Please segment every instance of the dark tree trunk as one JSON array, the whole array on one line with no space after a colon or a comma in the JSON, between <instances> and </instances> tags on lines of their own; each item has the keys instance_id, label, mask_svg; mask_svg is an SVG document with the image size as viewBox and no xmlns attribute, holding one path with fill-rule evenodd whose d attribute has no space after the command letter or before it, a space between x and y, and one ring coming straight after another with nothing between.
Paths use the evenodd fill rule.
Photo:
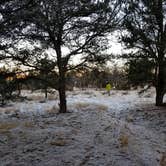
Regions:
<instances>
[{"instance_id":1,"label":"dark tree trunk","mask_svg":"<svg viewBox=\"0 0 166 166\"><path fill-rule=\"evenodd\" d=\"M66 96L66 87L65 76L65 72L61 71L59 77L59 91L60 105L59 104L60 108L59 112L62 113L66 113L67 111Z\"/></svg>"},{"instance_id":2,"label":"dark tree trunk","mask_svg":"<svg viewBox=\"0 0 166 166\"><path fill-rule=\"evenodd\" d=\"M164 86L165 79L164 77L165 75L164 57L164 51L165 47L164 42L165 44L164 34L165 32L163 30L164 24L163 7L163 2L164 1L160 0L158 2L158 11L156 17L157 22L158 22L159 27L158 40L159 38L158 45L159 43L158 52L158 75L157 79L156 94L156 106L160 106L163 105L163 99L165 91L164 88L165 90L165 84Z\"/></svg>"},{"instance_id":3,"label":"dark tree trunk","mask_svg":"<svg viewBox=\"0 0 166 166\"><path fill-rule=\"evenodd\" d=\"M164 78L158 78L158 84L156 88L156 106L162 106L163 104L164 90L164 85L162 83Z\"/></svg>"},{"instance_id":4,"label":"dark tree trunk","mask_svg":"<svg viewBox=\"0 0 166 166\"><path fill-rule=\"evenodd\" d=\"M158 74L156 88L156 106L162 106L163 104L163 99L165 91L164 78L165 80L164 75L165 75L164 72L164 64L163 60L161 60L159 61Z\"/></svg>"},{"instance_id":5,"label":"dark tree trunk","mask_svg":"<svg viewBox=\"0 0 166 166\"><path fill-rule=\"evenodd\" d=\"M161 87L157 87L156 92L156 106L162 106L163 104L163 99L164 95Z\"/></svg>"},{"instance_id":6,"label":"dark tree trunk","mask_svg":"<svg viewBox=\"0 0 166 166\"><path fill-rule=\"evenodd\" d=\"M19 82L17 87L18 91L18 96L22 95L21 94L21 84Z\"/></svg>"},{"instance_id":7,"label":"dark tree trunk","mask_svg":"<svg viewBox=\"0 0 166 166\"><path fill-rule=\"evenodd\" d=\"M54 48L56 48L57 58L58 67L59 71L59 84L58 86L60 104L59 105L60 108L59 113L66 113L67 111L66 95L66 80L65 76L66 70L66 64L62 57L61 48L61 47L62 46L58 45ZM60 41L61 41L60 39L59 42L57 43L61 43Z\"/></svg>"},{"instance_id":8,"label":"dark tree trunk","mask_svg":"<svg viewBox=\"0 0 166 166\"><path fill-rule=\"evenodd\" d=\"M45 87L45 99L49 98L48 97L47 87Z\"/></svg>"}]
</instances>

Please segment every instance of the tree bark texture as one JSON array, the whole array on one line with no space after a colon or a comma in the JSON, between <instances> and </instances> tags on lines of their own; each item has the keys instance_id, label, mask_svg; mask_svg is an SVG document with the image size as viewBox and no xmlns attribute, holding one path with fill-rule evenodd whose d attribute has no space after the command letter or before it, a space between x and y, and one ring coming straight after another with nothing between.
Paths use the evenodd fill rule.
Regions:
<instances>
[{"instance_id":1,"label":"tree bark texture","mask_svg":"<svg viewBox=\"0 0 166 166\"><path fill-rule=\"evenodd\" d=\"M164 74L165 76L164 70L165 70L164 66L164 62L162 61L163 62L159 62L158 73L156 88L156 106L160 106L163 105L163 99L165 92L165 81Z\"/></svg>"},{"instance_id":2,"label":"tree bark texture","mask_svg":"<svg viewBox=\"0 0 166 166\"><path fill-rule=\"evenodd\" d=\"M55 51L56 49L57 57L57 61L59 72L59 84L58 82L59 86L58 84L59 97L60 103L59 105L60 109L59 108L59 113L66 113L67 111L66 93L66 77L65 79L66 75L65 77L66 71L66 64L64 60L63 59L62 55L61 48L60 44L56 47ZM60 43L60 41L61 41L60 39L58 43Z\"/></svg>"},{"instance_id":3,"label":"tree bark texture","mask_svg":"<svg viewBox=\"0 0 166 166\"><path fill-rule=\"evenodd\" d=\"M66 95L66 85L65 72L61 71L58 73L60 74L59 77L59 91L60 105L59 104L60 108L59 112L62 113L66 113L67 112L67 108Z\"/></svg>"}]
</instances>

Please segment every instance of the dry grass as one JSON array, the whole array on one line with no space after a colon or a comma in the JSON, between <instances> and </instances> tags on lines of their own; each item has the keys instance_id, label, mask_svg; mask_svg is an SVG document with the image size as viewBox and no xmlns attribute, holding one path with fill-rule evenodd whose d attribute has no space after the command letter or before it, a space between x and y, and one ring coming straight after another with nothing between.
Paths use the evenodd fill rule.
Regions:
<instances>
[{"instance_id":1,"label":"dry grass","mask_svg":"<svg viewBox=\"0 0 166 166\"><path fill-rule=\"evenodd\" d=\"M46 111L45 109L46 113L52 114L55 114L59 112L59 108L57 106L53 106L53 107L47 110Z\"/></svg>"},{"instance_id":2,"label":"dry grass","mask_svg":"<svg viewBox=\"0 0 166 166\"><path fill-rule=\"evenodd\" d=\"M0 108L0 112L7 114L15 113L19 111L13 108L7 107L9 108Z\"/></svg>"},{"instance_id":3,"label":"dry grass","mask_svg":"<svg viewBox=\"0 0 166 166\"><path fill-rule=\"evenodd\" d=\"M30 95L28 98L34 101L41 101L45 100L45 95L42 93L37 94L33 93L35 94ZM48 94L48 95L47 99L50 100L57 100L58 99L58 95L56 94Z\"/></svg>"},{"instance_id":4,"label":"dry grass","mask_svg":"<svg viewBox=\"0 0 166 166\"><path fill-rule=\"evenodd\" d=\"M65 133L61 131L60 131L56 133L55 134L55 140L52 140L50 143L50 145L59 146L64 146L68 143L67 142L65 139Z\"/></svg>"},{"instance_id":5,"label":"dry grass","mask_svg":"<svg viewBox=\"0 0 166 166\"><path fill-rule=\"evenodd\" d=\"M10 132L8 131L10 130L18 127L19 124L15 122L11 123L0 123L0 133Z\"/></svg>"},{"instance_id":6,"label":"dry grass","mask_svg":"<svg viewBox=\"0 0 166 166\"><path fill-rule=\"evenodd\" d=\"M90 104L88 103L79 102L75 104L75 108L78 110L83 110L90 106Z\"/></svg>"},{"instance_id":7,"label":"dry grass","mask_svg":"<svg viewBox=\"0 0 166 166\"><path fill-rule=\"evenodd\" d=\"M27 128L33 128L35 126L33 122L31 121L26 121L28 122L24 122L23 126Z\"/></svg>"},{"instance_id":8,"label":"dry grass","mask_svg":"<svg viewBox=\"0 0 166 166\"><path fill-rule=\"evenodd\" d=\"M162 154L160 161L160 166L166 166L166 152Z\"/></svg>"},{"instance_id":9,"label":"dry grass","mask_svg":"<svg viewBox=\"0 0 166 166\"><path fill-rule=\"evenodd\" d=\"M50 145L59 146L64 146L68 143L64 140L54 140L56 141L52 141L51 140Z\"/></svg>"},{"instance_id":10,"label":"dry grass","mask_svg":"<svg viewBox=\"0 0 166 166\"><path fill-rule=\"evenodd\" d=\"M58 95L54 94L49 94L48 96L48 100L57 100L58 99Z\"/></svg>"},{"instance_id":11,"label":"dry grass","mask_svg":"<svg viewBox=\"0 0 166 166\"><path fill-rule=\"evenodd\" d=\"M129 140L127 135L120 135L119 139L120 145L121 147L125 147L128 146Z\"/></svg>"},{"instance_id":12,"label":"dry grass","mask_svg":"<svg viewBox=\"0 0 166 166\"><path fill-rule=\"evenodd\" d=\"M105 105L94 105L96 106L96 110L99 111L104 111L108 110L108 107Z\"/></svg>"},{"instance_id":13,"label":"dry grass","mask_svg":"<svg viewBox=\"0 0 166 166\"><path fill-rule=\"evenodd\" d=\"M79 102L75 104L74 107L75 109L80 110L86 111L90 110L99 111L104 111L108 110L108 107L105 105L100 104L96 104L88 103Z\"/></svg>"},{"instance_id":14,"label":"dry grass","mask_svg":"<svg viewBox=\"0 0 166 166\"><path fill-rule=\"evenodd\" d=\"M134 118L130 115L128 115L126 119L128 123L129 122L133 122L134 120Z\"/></svg>"},{"instance_id":15,"label":"dry grass","mask_svg":"<svg viewBox=\"0 0 166 166\"><path fill-rule=\"evenodd\" d=\"M42 95L38 94L40 95L33 95L29 96L30 99L34 101L39 101L44 100L44 95L40 94Z\"/></svg>"}]
</instances>

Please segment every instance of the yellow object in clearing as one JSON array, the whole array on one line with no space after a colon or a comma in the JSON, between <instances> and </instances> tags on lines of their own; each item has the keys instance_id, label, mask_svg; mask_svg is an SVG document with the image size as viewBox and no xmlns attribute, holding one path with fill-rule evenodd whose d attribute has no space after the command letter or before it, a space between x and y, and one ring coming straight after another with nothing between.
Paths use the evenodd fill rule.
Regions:
<instances>
[{"instance_id":1,"label":"yellow object in clearing","mask_svg":"<svg viewBox=\"0 0 166 166\"><path fill-rule=\"evenodd\" d=\"M110 83L106 84L106 90L108 91L112 90L110 89L112 88Z\"/></svg>"}]
</instances>

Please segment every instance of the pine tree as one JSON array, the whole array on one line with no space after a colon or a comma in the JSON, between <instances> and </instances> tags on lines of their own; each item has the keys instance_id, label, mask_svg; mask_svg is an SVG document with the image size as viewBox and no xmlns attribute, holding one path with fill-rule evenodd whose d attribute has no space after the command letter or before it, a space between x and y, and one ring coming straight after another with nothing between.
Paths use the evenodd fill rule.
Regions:
<instances>
[{"instance_id":1,"label":"pine tree","mask_svg":"<svg viewBox=\"0 0 166 166\"><path fill-rule=\"evenodd\" d=\"M122 40L126 44L127 48L135 48L135 49L134 53L128 58L140 58L152 60L155 62L156 78L155 86L156 88L156 105L158 106L163 104L163 98L166 91L165 87L166 69L166 56L165 58L166 50L166 21L165 23L166 17L166 1L164 0L126 0L126 2L124 10L125 16L126 14L124 21L124 27L127 31L123 36Z\"/></svg>"}]
</instances>

